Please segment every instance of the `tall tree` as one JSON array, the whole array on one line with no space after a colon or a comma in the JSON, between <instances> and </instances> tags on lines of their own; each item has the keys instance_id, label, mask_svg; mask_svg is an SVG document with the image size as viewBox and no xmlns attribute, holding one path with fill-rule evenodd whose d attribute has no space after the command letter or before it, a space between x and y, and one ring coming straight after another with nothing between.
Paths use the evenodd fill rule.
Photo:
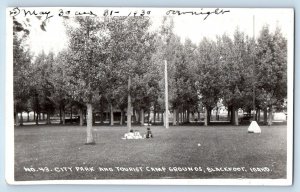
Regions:
<instances>
[{"instance_id":1,"label":"tall tree","mask_svg":"<svg viewBox=\"0 0 300 192\"><path fill-rule=\"evenodd\" d=\"M40 61L40 62L41 63L37 64L39 69L39 74L37 73L35 74L39 75L39 84L40 89L38 92L40 99L40 104L41 108L40 110L43 114L47 113L47 124L51 123L50 122L50 115L52 115L55 111L55 106L56 102L52 98L55 93L56 84L55 83L56 81L52 79L52 77L55 73L54 63L54 53L50 52L44 59L44 61Z\"/></svg>"},{"instance_id":2,"label":"tall tree","mask_svg":"<svg viewBox=\"0 0 300 192\"><path fill-rule=\"evenodd\" d=\"M252 74L248 66L252 66L252 64L247 62L247 57L245 37L243 33L236 29L233 38L233 42L225 33L219 41L219 47L221 55L220 56L220 61L222 68L222 75L221 77L223 81L223 87L222 91L223 99L224 103L228 106L228 108L231 112L231 122L235 125L239 125L238 115L238 111L242 106L245 101L246 90L248 90L246 85L247 85L245 76L247 72L248 73Z\"/></svg>"},{"instance_id":3,"label":"tall tree","mask_svg":"<svg viewBox=\"0 0 300 192\"><path fill-rule=\"evenodd\" d=\"M19 119L18 113L21 113L21 125L22 123L22 112L26 110L29 97L30 89L30 82L28 78L30 74L31 56L28 48L24 46L24 41L25 41L27 37L27 33L17 33L16 29L17 27L14 28L13 37L13 70L14 80L13 78L14 84L13 88L14 94L14 103L15 123L17 127L20 124Z\"/></svg>"},{"instance_id":4,"label":"tall tree","mask_svg":"<svg viewBox=\"0 0 300 192\"><path fill-rule=\"evenodd\" d=\"M53 65L53 72L51 76L51 80L53 84L54 91L50 98L56 105L56 107L59 111L62 116L61 119L61 123L65 125L65 112L66 108L68 105L72 105L79 102L74 102L75 100L71 97L73 96L74 97L70 84L69 80L70 80L67 73L67 69L69 65L68 63L69 61L69 54L67 49L59 52L55 58ZM82 119L82 114L81 117L81 122L83 122ZM48 118L48 123L50 123L49 119ZM50 117L51 113L49 113Z\"/></svg>"},{"instance_id":5,"label":"tall tree","mask_svg":"<svg viewBox=\"0 0 300 192\"><path fill-rule=\"evenodd\" d=\"M205 109L205 125L208 125L210 122L211 112L212 108L216 105L220 97L220 94L222 83L219 78L221 75L221 68L219 60L220 55L217 50L217 44L214 42L205 38L203 38L198 47L197 52L197 65L196 63L197 68L195 70L197 75L196 78L196 84L199 95Z\"/></svg>"},{"instance_id":6,"label":"tall tree","mask_svg":"<svg viewBox=\"0 0 300 192\"><path fill-rule=\"evenodd\" d=\"M257 81L258 95L258 99L260 103L265 109L265 111L267 106L269 112L268 125L272 125L273 113L274 107L282 105L287 95L287 45L287 41L282 35L279 28L277 28L274 34L271 34L267 25L262 28L262 29L258 38L257 53L257 57L258 61L257 66L257 75L258 83Z\"/></svg>"},{"instance_id":7,"label":"tall tree","mask_svg":"<svg viewBox=\"0 0 300 192\"><path fill-rule=\"evenodd\" d=\"M103 88L106 83L105 72L107 56L106 50L107 48L107 40L105 22L102 18L88 17L75 17L74 21L78 26L68 26L69 46L69 54L66 73L68 77L71 93L76 101L83 101L87 109L87 135L86 144L94 144L95 142L92 131L93 117L93 103L99 101L101 94L105 92Z\"/></svg>"},{"instance_id":8,"label":"tall tree","mask_svg":"<svg viewBox=\"0 0 300 192\"><path fill-rule=\"evenodd\" d=\"M52 78L54 71L53 65L54 61L54 56L52 52L47 55L43 52L36 56L34 61L32 65L31 66L31 75L27 77L30 80L31 90L30 89L32 102L31 101L32 106L31 108L33 109L37 116L37 118L35 118L36 125L38 125L41 118L41 113L45 114L46 112L49 117L51 115L50 114L54 113L55 107L55 102L51 98L54 93L54 82Z\"/></svg>"},{"instance_id":9,"label":"tall tree","mask_svg":"<svg viewBox=\"0 0 300 192\"><path fill-rule=\"evenodd\" d=\"M148 17L111 17L108 25L110 41L109 46L110 55L109 59L114 66L113 75L113 82L119 86L123 87L123 89L115 89L114 92L109 94L121 95L115 92L118 91L124 92L125 84L121 85L123 83L127 82L127 93L128 97L127 100L128 104L127 109L127 125L129 131L131 128L132 102L138 98L132 85L137 85L143 82L137 81L147 72L152 51L153 48L152 43L153 35L149 32L150 20ZM140 87L139 85L134 87Z\"/></svg>"}]
</instances>

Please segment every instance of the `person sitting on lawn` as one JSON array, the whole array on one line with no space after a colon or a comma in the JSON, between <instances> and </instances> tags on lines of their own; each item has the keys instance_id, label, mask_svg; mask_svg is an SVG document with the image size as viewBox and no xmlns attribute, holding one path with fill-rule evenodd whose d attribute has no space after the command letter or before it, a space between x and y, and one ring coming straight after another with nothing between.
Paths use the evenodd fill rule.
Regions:
<instances>
[{"instance_id":1,"label":"person sitting on lawn","mask_svg":"<svg viewBox=\"0 0 300 192\"><path fill-rule=\"evenodd\" d=\"M147 127L147 132L145 138L153 138L153 135L151 131L150 127Z\"/></svg>"},{"instance_id":2,"label":"person sitting on lawn","mask_svg":"<svg viewBox=\"0 0 300 192\"><path fill-rule=\"evenodd\" d=\"M134 139L143 139L143 138L137 130L135 130L134 133Z\"/></svg>"},{"instance_id":3,"label":"person sitting on lawn","mask_svg":"<svg viewBox=\"0 0 300 192\"><path fill-rule=\"evenodd\" d=\"M133 139L134 135L133 130L129 130L131 131L129 133L125 133L123 138L121 139Z\"/></svg>"},{"instance_id":4,"label":"person sitting on lawn","mask_svg":"<svg viewBox=\"0 0 300 192\"><path fill-rule=\"evenodd\" d=\"M143 139L139 132L136 130L135 131L131 130L130 131L129 133L125 133L123 138L121 139Z\"/></svg>"}]
</instances>

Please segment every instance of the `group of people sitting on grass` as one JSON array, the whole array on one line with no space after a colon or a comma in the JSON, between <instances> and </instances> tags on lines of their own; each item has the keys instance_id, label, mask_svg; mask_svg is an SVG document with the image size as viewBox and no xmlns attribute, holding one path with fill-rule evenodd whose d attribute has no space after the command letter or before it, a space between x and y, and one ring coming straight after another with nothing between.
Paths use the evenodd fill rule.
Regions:
<instances>
[{"instance_id":1,"label":"group of people sitting on grass","mask_svg":"<svg viewBox=\"0 0 300 192\"><path fill-rule=\"evenodd\" d=\"M121 139L144 139L153 138L153 135L151 131L150 127L147 127L147 130L146 135L145 133L143 137L137 130L130 130L130 132L129 133L125 133L123 138Z\"/></svg>"}]
</instances>

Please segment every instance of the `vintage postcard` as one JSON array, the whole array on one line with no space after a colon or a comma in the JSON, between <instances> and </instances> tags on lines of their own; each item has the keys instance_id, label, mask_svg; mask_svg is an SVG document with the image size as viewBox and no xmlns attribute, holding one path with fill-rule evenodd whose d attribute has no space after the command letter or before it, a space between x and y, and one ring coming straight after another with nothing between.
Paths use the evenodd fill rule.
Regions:
<instances>
[{"instance_id":1,"label":"vintage postcard","mask_svg":"<svg viewBox=\"0 0 300 192\"><path fill-rule=\"evenodd\" d=\"M293 172L293 122L294 10L290 8L186 8L82 7L9 7L7 11L6 109L6 179L9 184L124 184L149 185L291 185Z\"/></svg>"}]
</instances>

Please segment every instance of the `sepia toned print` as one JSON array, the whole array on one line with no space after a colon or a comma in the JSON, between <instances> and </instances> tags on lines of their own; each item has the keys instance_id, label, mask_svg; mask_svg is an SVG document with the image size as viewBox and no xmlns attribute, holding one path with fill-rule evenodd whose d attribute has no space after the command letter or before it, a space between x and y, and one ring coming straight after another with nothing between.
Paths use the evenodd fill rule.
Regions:
<instances>
[{"instance_id":1,"label":"sepia toned print","mask_svg":"<svg viewBox=\"0 0 300 192\"><path fill-rule=\"evenodd\" d=\"M6 180L12 184L177 184L192 185L290 185L292 181L293 121L293 9L175 8L46 8L7 7L7 116L6 129L7 135Z\"/></svg>"}]
</instances>

